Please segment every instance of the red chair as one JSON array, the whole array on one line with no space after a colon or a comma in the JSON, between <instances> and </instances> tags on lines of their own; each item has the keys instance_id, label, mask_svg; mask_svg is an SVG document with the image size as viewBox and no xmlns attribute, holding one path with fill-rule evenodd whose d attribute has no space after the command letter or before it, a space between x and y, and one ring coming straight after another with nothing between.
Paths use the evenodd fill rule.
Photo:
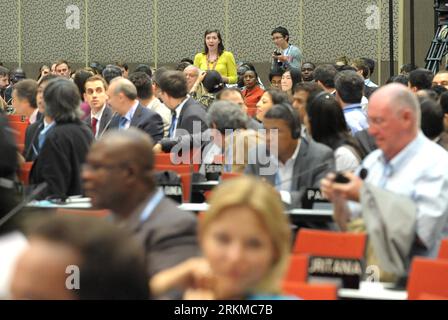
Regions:
<instances>
[{"instance_id":1,"label":"red chair","mask_svg":"<svg viewBox=\"0 0 448 320\"><path fill-rule=\"evenodd\" d=\"M444 260L435 260L417 257L413 261L411 267L407 287L409 301L418 299L422 294L433 295L446 298L448 299L448 261Z\"/></svg>"},{"instance_id":2,"label":"red chair","mask_svg":"<svg viewBox=\"0 0 448 320\"><path fill-rule=\"evenodd\" d=\"M25 162L21 167L19 170L18 177L19 175L19 179L24 185L28 185L29 183L29 177L33 162Z\"/></svg>"},{"instance_id":3,"label":"red chair","mask_svg":"<svg viewBox=\"0 0 448 320\"><path fill-rule=\"evenodd\" d=\"M10 122L10 124L11 128L15 131L16 137L16 142L18 146L20 152L22 153L24 149L25 140L26 130L29 124L26 122Z\"/></svg>"},{"instance_id":4,"label":"red chair","mask_svg":"<svg viewBox=\"0 0 448 320\"><path fill-rule=\"evenodd\" d=\"M111 211L107 210L89 210L69 209L59 208L56 210L56 214L63 215L72 215L83 216L99 218L105 218L109 216Z\"/></svg>"},{"instance_id":5,"label":"red chair","mask_svg":"<svg viewBox=\"0 0 448 320\"><path fill-rule=\"evenodd\" d=\"M448 238L442 240L438 255L438 258L441 259L448 259Z\"/></svg>"},{"instance_id":6,"label":"red chair","mask_svg":"<svg viewBox=\"0 0 448 320\"><path fill-rule=\"evenodd\" d=\"M294 254L306 254L316 256L353 259L363 259L365 255L367 236L363 233L357 233L337 232L314 230L306 229L302 228L298 233L295 243L293 251Z\"/></svg>"},{"instance_id":7,"label":"red chair","mask_svg":"<svg viewBox=\"0 0 448 320\"><path fill-rule=\"evenodd\" d=\"M242 175L241 173L233 172L222 172L221 177L222 181L223 181L235 178L241 177Z\"/></svg>"},{"instance_id":8,"label":"red chair","mask_svg":"<svg viewBox=\"0 0 448 320\"><path fill-rule=\"evenodd\" d=\"M448 300L448 297L445 297L431 294L423 293L418 296L417 300Z\"/></svg>"},{"instance_id":9,"label":"red chair","mask_svg":"<svg viewBox=\"0 0 448 320\"><path fill-rule=\"evenodd\" d=\"M177 161L177 155L173 153L157 153L159 154L155 154L155 165L177 165L171 160L175 160L176 163Z\"/></svg>"},{"instance_id":10,"label":"red chair","mask_svg":"<svg viewBox=\"0 0 448 320\"><path fill-rule=\"evenodd\" d=\"M181 180L183 196L183 202L186 203L190 202L191 197L192 173L191 174L192 167L189 165L182 164L176 165L157 165L156 163L155 167L155 171L171 171L175 172L180 176Z\"/></svg>"},{"instance_id":11,"label":"red chair","mask_svg":"<svg viewBox=\"0 0 448 320\"><path fill-rule=\"evenodd\" d=\"M307 271L308 269L308 255L292 255L290 258L288 269L284 278L284 283L306 283L308 275Z\"/></svg>"},{"instance_id":12,"label":"red chair","mask_svg":"<svg viewBox=\"0 0 448 320\"><path fill-rule=\"evenodd\" d=\"M337 286L333 284L312 284L302 283L288 282L283 284L283 292L287 294L294 295L305 300L337 300Z\"/></svg>"}]
</instances>

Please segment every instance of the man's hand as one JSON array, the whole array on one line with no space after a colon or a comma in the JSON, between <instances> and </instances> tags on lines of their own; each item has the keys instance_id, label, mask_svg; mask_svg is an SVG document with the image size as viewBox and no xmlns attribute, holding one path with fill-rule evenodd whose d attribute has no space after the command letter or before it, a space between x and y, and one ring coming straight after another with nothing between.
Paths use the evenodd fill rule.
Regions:
<instances>
[{"instance_id":1,"label":"man's hand","mask_svg":"<svg viewBox=\"0 0 448 320\"><path fill-rule=\"evenodd\" d=\"M274 55L273 53L272 57L277 60L281 62L285 62L289 61L289 57L284 55Z\"/></svg>"},{"instance_id":2,"label":"man's hand","mask_svg":"<svg viewBox=\"0 0 448 320\"><path fill-rule=\"evenodd\" d=\"M342 198L346 200L350 200L359 202L360 191L363 185L363 180L354 174L350 172L345 172L344 176L349 179L349 183L338 183L333 180L337 177L334 173L328 174L325 178L321 180L321 190L324 196L329 200L333 202L337 198Z\"/></svg>"}]
</instances>

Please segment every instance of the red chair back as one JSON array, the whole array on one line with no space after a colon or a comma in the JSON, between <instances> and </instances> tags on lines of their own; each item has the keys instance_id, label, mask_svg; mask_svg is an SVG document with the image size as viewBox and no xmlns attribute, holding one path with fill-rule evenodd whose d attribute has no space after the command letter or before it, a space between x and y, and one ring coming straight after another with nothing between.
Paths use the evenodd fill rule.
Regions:
<instances>
[{"instance_id":1,"label":"red chair back","mask_svg":"<svg viewBox=\"0 0 448 320\"><path fill-rule=\"evenodd\" d=\"M291 255L287 272L284 278L284 283L304 283L307 281L308 273L308 255Z\"/></svg>"},{"instance_id":2,"label":"red chair back","mask_svg":"<svg viewBox=\"0 0 448 320\"><path fill-rule=\"evenodd\" d=\"M448 238L442 240L438 255L438 258L441 259L447 259L448 261Z\"/></svg>"},{"instance_id":3,"label":"red chair back","mask_svg":"<svg viewBox=\"0 0 448 320\"><path fill-rule=\"evenodd\" d=\"M19 179L24 185L28 185L29 183L29 177L33 162L25 162L21 167L19 170L19 175L18 173Z\"/></svg>"},{"instance_id":4,"label":"red chair back","mask_svg":"<svg viewBox=\"0 0 448 320\"><path fill-rule=\"evenodd\" d=\"M407 286L408 296L408 300L417 300L422 294L435 295L441 297L448 298L448 261L444 260L435 260L417 257L413 261L411 267Z\"/></svg>"},{"instance_id":5,"label":"red chair back","mask_svg":"<svg viewBox=\"0 0 448 320\"><path fill-rule=\"evenodd\" d=\"M233 172L223 172L222 171L221 178L223 181L235 178L241 177L242 175L241 173Z\"/></svg>"},{"instance_id":6,"label":"red chair back","mask_svg":"<svg viewBox=\"0 0 448 320\"><path fill-rule=\"evenodd\" d=\"M283 284L283 289L284 293L296 296L305 300L337 300L337 286L333 284L318 284L296 283L292 283L288 282Z\"/></svg>"},{"instance_id":7,"label":"red chair back","mask_svg":"<svg viewBox=\"0 0 448 320\"><path fill-rule=\"evenodd\" d=\"M18 146L20 152L22 153L24 149L25 140L26 130L28 126L28 123L26 122L10 122L10 124L11 128L15 131L16 137L16 142Z\"/></svg>"},{"instance_id":8,"label":"red chair back","mask_svg":"<svg viewBox=\"0 0 448 320\"><path fill-rule=\"evenodd\" d=\"M306 229L302 228L298 233L295 243L293 251L294 254L307 254L313 256L353 259L364 259L367 237L365 233L358 233L336 232Z\"/></svg>"}]
</instances>

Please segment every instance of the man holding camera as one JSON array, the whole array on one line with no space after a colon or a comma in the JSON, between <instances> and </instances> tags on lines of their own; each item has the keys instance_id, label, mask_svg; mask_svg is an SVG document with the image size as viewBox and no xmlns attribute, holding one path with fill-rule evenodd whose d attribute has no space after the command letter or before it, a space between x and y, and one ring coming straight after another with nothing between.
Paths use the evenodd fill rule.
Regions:
<instances>
[{"instance_id":1,"label":"man holding camera","mask_svg":"<svg viewBox=\"0 0 448 320\"><path fill-rule=\"evenodd\" d=\"M289 44L289 33L287 29L283 27L276 27L271 33L272 39L277 48L272 55L273 61L272 70L285 70L289 68L294 68L299 69L301 68L303 56L301 50L297 47L293 45Z\"/></svg>"}]
</instances>

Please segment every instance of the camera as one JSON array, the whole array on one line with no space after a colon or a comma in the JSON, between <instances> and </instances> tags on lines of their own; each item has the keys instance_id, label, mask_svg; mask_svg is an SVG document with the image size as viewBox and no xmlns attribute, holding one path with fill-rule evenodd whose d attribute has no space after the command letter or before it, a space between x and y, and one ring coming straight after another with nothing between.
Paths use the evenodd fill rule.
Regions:
<instances>
[{"instance_id":1,"label":"camera","mask_svg":"<svg viewBox=\"0 0 448 320\"><path fill-rule=\"evenodd\" d=\"M280 50L276 49L273 53L274 56L278 56L282 55L282 52ZM274 61L276 61L276 64L281 67L284 64L279 60L274 58Z\"/></svg>"},{"instance_id":2,"label":"camera","mask_svg":"<svg viewBox=\"0 0 448 320\"><path fill-rule=\"evenodd\" d=\"M339 172L338 172L335 177L334 182L344 184L349 183L350 181L343 173Z\"/></svg>"}]
</instances>

